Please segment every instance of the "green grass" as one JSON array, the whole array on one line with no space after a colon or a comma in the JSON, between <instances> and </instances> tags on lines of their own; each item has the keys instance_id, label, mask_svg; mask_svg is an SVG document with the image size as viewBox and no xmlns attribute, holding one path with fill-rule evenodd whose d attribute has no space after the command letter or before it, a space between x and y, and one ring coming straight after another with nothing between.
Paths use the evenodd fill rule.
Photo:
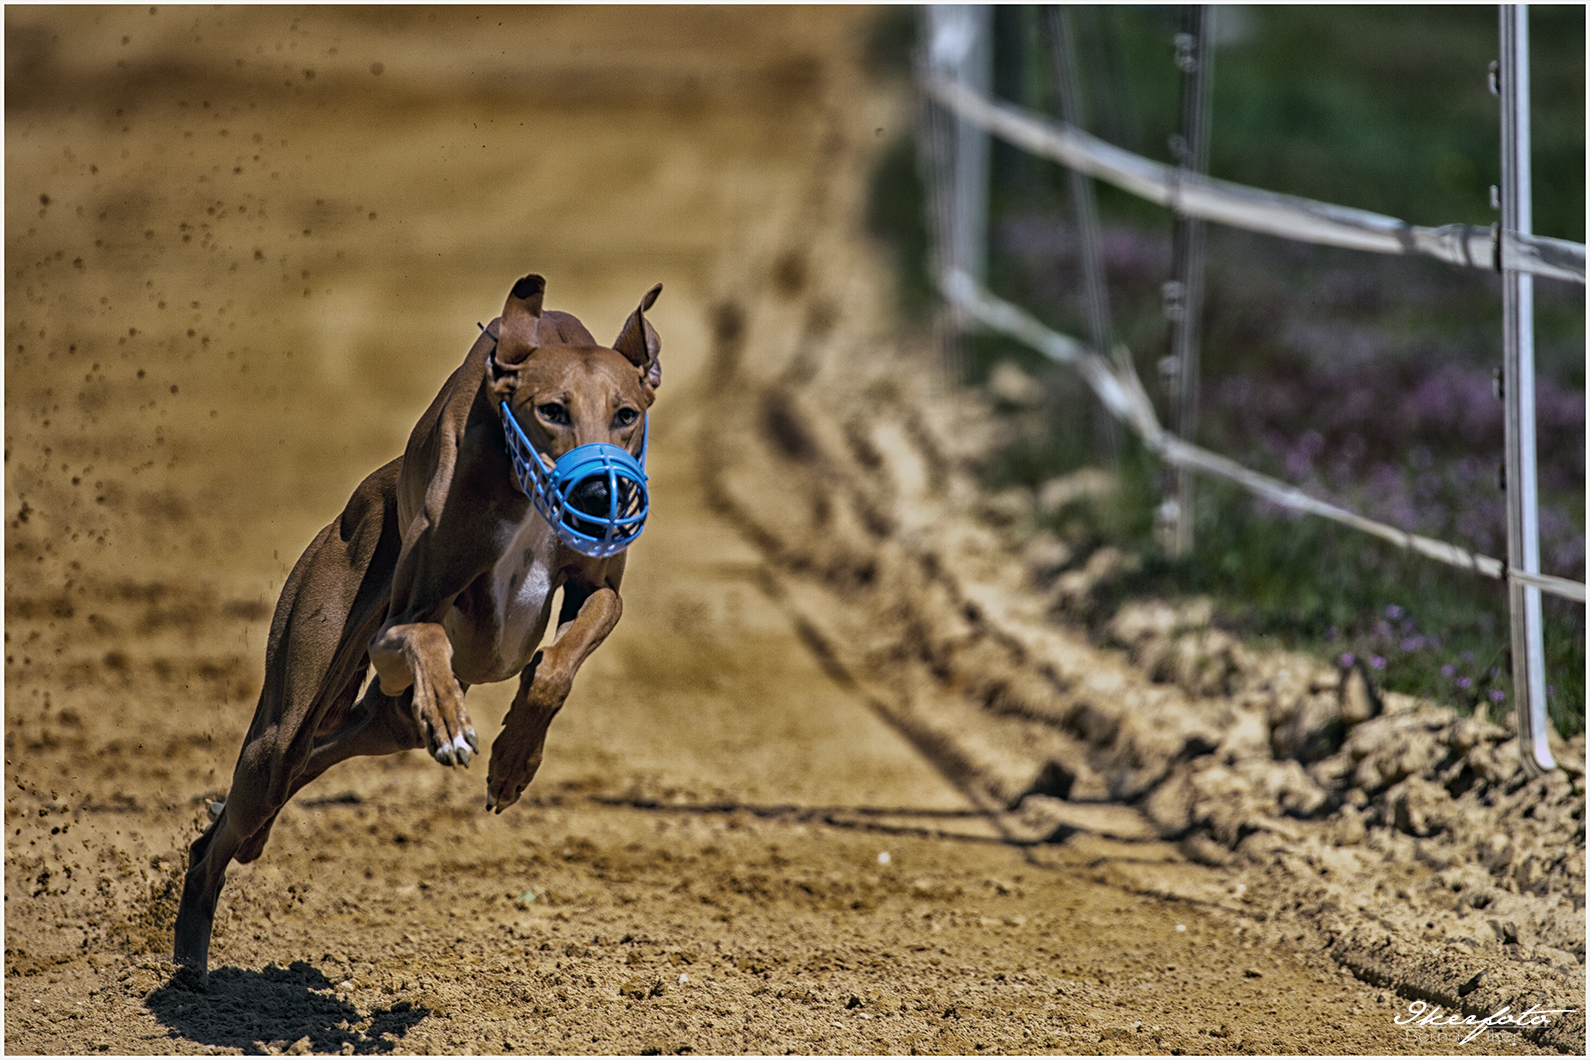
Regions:
<instances>
[{"instance_id":1,"label":"green grass","mask_svg":"<svg viewBox=\"0 0 1590 1060\"><path fill-rule=\"evenodd\" d=\"M1499 180L1499 102L1487 88L1487 67L1498 55L1498 20L1495 6L1404 6L1288 5L1221 9L1231 41L1216 48L1210 172L1225 179L1384 213L1420 224L1493 222L1487 188ZM1585 7L1532 6L1530 17L1532 133L1536 232L1584 241ZM1171 63L1170 36L1177 30L1178 8L1110 7L1095 10L1095 41L1110 37L1111 46L1080 49L1084 90L1097 114L1103 94L1115 97L1111 107L1128 115L1113 124L1137 131L1136 142L1121 145L1169 162L1166 139L1179 125L1179 75Z\"/></svg>"}]
</instances>

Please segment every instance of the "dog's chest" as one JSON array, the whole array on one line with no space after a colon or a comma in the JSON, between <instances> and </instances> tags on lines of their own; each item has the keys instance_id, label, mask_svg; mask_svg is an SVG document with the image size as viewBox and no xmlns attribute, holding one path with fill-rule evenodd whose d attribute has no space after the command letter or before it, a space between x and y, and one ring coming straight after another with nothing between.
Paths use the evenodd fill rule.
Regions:
<instances>
[{"instance_id":1,"label":"dog's chest","mask_svg":"<svg viewBox=\"0 0 1590 1060\"><path fill-rule=\"evenodd\" d=\"M455 669L461 678L479 684L511 678L527 664L545 631L554 583L554 565L557 540L547 523L531 510L519 524L506 524L498 531L498 559L485 577L491 621L483 623L478 613L471 619L456 611L449 615L449 636L455 651Z\"/></svg>"},{"instance_id":2,"label":"dog's chest","mask_svg":"<svg viewBox=\"0 0 1590 1060\"><path fill-rule=\"evenodd\" d=\"M546 522L531 509L519 524L505 526L501 533L508 542L492 571L492 598L505 644L513 644L520 626L534 625L543 612L551 594L553 566L557 543L556 536Z\"/></svg>"}]
</instances>

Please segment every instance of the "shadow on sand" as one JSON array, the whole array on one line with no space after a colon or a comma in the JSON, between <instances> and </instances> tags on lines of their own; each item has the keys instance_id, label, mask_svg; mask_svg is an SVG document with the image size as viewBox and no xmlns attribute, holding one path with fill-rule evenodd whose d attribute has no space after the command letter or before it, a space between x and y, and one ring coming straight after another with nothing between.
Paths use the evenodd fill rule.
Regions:
<instances>
[{"instance_id":1,"label":"shadow on sand","mask_svg":"<svg viewBox=\"0 0 1590 1060\"><path fill-rule=\"evenodd\" d=\"M404 1000L366 1014L335 995L332 982L309 963L296 960L285 969L270 964L258 972L229 967L211 970L207 984L201 987L190 974L180 970L145 998L146 1007L172 1034L200 1044L239 1048L246 1054L276 1053L305 1038L312 1054L378 1054L391 1052L408 1031L431 1013Z\"/></svg>"}]
</instances>

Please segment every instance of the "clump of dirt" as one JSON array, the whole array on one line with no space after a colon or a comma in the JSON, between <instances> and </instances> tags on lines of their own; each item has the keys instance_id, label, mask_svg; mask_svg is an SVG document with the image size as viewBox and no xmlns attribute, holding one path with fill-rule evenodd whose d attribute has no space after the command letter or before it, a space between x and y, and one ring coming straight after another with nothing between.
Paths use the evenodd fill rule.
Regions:
<instances>
[{"instance_id":1,"label":"clump of dirt","mask_svg":"<svg viewBox=\"0 0 1590 1060\"><path fill-rule=\"evenodd\" d=\"M778 591L832 671L863 689L877 708L987 806L1003 811L1009 832L1032 839L1065 838L1104 804L1130 808L1157 836L1175 841L1190 859L1240 872L1248 901L1267 903L1279 931L1306 930L1360 978L1476 1016L1585 993L1584 737L1556 747L1563 769L1532 779L1523 772L1515 729L1374 687L1361 663L1345 669L1299 653L1253 648L1211 624L1210 602L1134 599L1111 614L1101 609L1111 580L1136 570L1135 556L1035 531L1035 508L1055 508L1110 487L1108 476L1092 469L1054 480L1038 492L980 493L976 474L1000 439L990 404L974 394L945 392L923 368L926 359L815 342L778 313L734 314L739 326L719 335L719 362L739 370L703 435L713 499L779 571ZM1563 1015L1540 1039L1572 1051L1584 1042L1583 1012Z\"/></svg>"}]
</instances>

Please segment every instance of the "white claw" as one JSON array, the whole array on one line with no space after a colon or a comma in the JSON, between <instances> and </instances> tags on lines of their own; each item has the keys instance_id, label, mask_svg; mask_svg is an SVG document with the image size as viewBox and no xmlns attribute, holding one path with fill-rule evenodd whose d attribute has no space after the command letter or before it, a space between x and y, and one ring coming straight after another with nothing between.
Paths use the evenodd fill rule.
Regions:
<instances>
[{"instance_id":1,"label":"white claw","mask_svg":"<svg viewBox=\"0 0 1590 1060\"><path fill-rule=\"evenodd\" d=\"M464 734L459 734L452 742L454 763L468 767L474 752Z\"/></svg>"}]
</instances>

